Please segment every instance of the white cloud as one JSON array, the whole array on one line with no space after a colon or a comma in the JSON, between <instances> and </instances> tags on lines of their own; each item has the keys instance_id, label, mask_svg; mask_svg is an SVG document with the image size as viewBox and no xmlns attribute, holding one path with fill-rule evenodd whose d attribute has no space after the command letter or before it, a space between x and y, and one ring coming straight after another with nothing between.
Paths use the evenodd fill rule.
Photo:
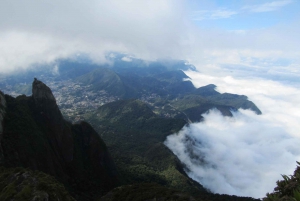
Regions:
<instances>
[{"instance_id":1,"label":"white cloud","mask_svg":"<svg viewBox=\"0 0 300 201\"><path fill-rule=\"evenodd\" d=\"M235 114L233 118L225 117L221 116L219 112L213 111L205 115L205 122L193 124L185 128L177 135L172 135L168 137L166 143L173 152L179 156L180 160L184 162L190 170L189 175L214 192L247 196L262 197L268 192L272 192L276 184L276 180L281 179L281 174L291 174L296 166L296 161L300 159L300 152L299 148L300 138L300 126L298 122L300 118L300 95L299 84L294 86L289 86L281 83L258 78L246 79L238 79L228 76L211 76L193 72L187 72L187 75L192 78L193 83L197 87L212 83L218 86L217 90L221 92L226 92L240 94L244 94L260 108L263 114L257 115L250 111L241 110ZM190 150L196 155L206 164L199 165L199 159L190 157Z\"/></svg>"},{"instance_id":2,"label":"white cloud","mask_svg":"<svg viewBox=\"0 0 300 201\"><path fill-rule=\"evenodd\" d=\"M204 71L218 70L226 65L240 65L258 68L268 68L278 61L273 58L286 59L292 62L288 66L279 67L289 73L291 68L297 69L300 63L299 20L291 21L286 25L282 25L262 30L249 30L245 32L201 29L191 24L184 2L167 0L156 2L146 0L138 1L126 0L121 2L116 0L110 1L98 1L94 0L87 2L76 0L71 2L54 0L50 2L46 0L36 1L30 0L25 2L20 0L13 0L0 2L0 73L28 67L35 63L50 63L59 58L71 57L79 53L89 55L94 62L105 62L104 54L111 51L129 53L139 58L153 60L164 57L188 60ZM234 16L238 11L224 8L210 11L203 11L202 16L214 19Z\"/></svg>"},{"instance_id":3,"label":"white cloud","mask_svg":"<svg viewBox=\"0 0 300 201\"><path fill-rule=\"evenodd\" d=\"M242 8L251 12L268 12L277 10L284 6L285 6L294 2L293 0L282 0L280 1L275 1L267 3L256 5L246 6Z\"/></svg>"},{"instance_id":4,"label":"white cloud","mask_svg":"<svg viewBox=\"0 0 300 201\"><path fill-rule=\"evenodd\" d=\"M296 160L300 160L300 151L298 147L300 140L299 138L292 138L281 126L275 125L263 117L257 116L251 112L247 111L242 111L235 113L233 118L223 117L220 112L213 110L209 114L204 115L205 123L192 124L176 135L172 135L167 138L166 144L174 153L178 155L180 160L187 165L188 171L188 175L205 186L213 192L223 194L230 194L242 196L249 196L259 198L263 197L268 192L272 192L277 180L281 179L281 174L291 174L296 166Z\"/></svg>"},{"instance_id":5,"label":"white cloud","mask_svg":"<svg viewBox=\"0 0 300 201\"><path fill-rule=\"evenodd\" d=\"M183 7L181 1L174 1L166 0L155 2L147 0L137 1L126 0L122 1L100 1L94 0L87 2L77 0L73 1L63 1L54 0L50 2L46 0L36 1L30 0L25 2L20 0L13 0L11 1L1 1L0 6L0 32L1 36L0 57L0 72L5 72L16 69L25 68L34 63L50 62L61 57L68 57L78 53L84 53L89 55L98 62L103 60L105 52L114 51L127 52L143 58L151 59L155 59L159 57L178 56L181 48L180 47L184 40L183 35L187 32L179 30L187 30L185 20Z\"/></svg>"},{"instance_id":6,"label":"white cloud","mask_svg":"<svg viewBox=\"0 0 300 201\"><path fill-rule=\"evenodd\" d=\"M232 16L238 14L238 12L229 10L227 9L216 9L218 10L207 11L209 10L194 11L192 14L192 16L193 20L200 21L200 20L211 19L213 20L218 19L230 18Z\"/></svg>"},{"instance_id":7,"label":"white cloud","mask_svg":"<svg viewBox=\"0 0 300 201\"><path fill-rule=\"evenodd\" d=\"M59 69L58 65L55 65L53 68L52 73L55 75L59 75Z\"/></svg>"},{"instance_id":8,"label":"white cloud","mask_svg":"<svg viewBox=\"0 0 300 201\"><path fill-rule=\"evenodd\" d=\"M278 77L275 72L282 72L290 74L293 78L293 74L299 75L300 65L300 41L296 34L300 32L299 26L295 25L300 21L296 20L284 25L279 25L268 29L256 30L249 30L242 34L230 31L225 32L225 31L218 30L198 32L198 38L195 34L190 40L191 50L188 55L188 60L196 66L200 72L208 73L216 73L223 72L224 67L233 66L240 66L240 68L235 67L235 71L247 69L252 74L256 72L256 75L261 74L274 74L274 77Z\"/></svg>"},{"instance_id":9,"label":"white cloud","mask_svg":"<svg viewBox=\"0 0 300 201\"><path fill-rule=\"evenodd\" d=\"M129 57L126 57L126 56L121 59L122 60L127 62L131 62L133 60Z\"/></svg>"}]
</instances>

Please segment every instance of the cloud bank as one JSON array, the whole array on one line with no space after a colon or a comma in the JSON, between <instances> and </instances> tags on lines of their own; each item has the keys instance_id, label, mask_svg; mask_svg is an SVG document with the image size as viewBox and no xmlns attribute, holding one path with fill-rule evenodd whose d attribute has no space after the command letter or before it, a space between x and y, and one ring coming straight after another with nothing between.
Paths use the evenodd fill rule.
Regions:
<instances>
[{"instance_id":1,"label":"cloud bank","mask_svg":"<svg viewBox=\"0 0 300 201\"><path fill-rule=\"evenodd\" d=\"M252 68L264 68L269 70L276 64L283 71L299 70L300 59L299 40L299 13L287 22L263 29L242 30L238 28L223 29L217 28L204 28L195 24L190 15L194 10L188 9L188 2L177 0L173 1L169 0L157 1L142 0L136 1L129 0L119 1L115 0L109 1L101 1L93 0L86 2L77 0L71 1L46 0L34 1L11 0L0 2L0 74L52 62L60 58L71 58L79 54L88 55L94 63L106 62L104 54L113 51L132 54L136 57L149 60L164 58L184 59L208 71L217 71L225 65L241 65ZM203 1L197 2L200 11L197 16L204 19L226 19L231 20L241 12L242 4L236 9L216 6L212 9L203 7L212 1ZM295 1L284 0L252 5L247 9L275 9L284 8L289 4L298 5ZM289 62L278 62L285 59Z\"/></svg>"},{"instance_id":2,"label":"cloud bank","mask_svg":"<svg viewBox=\"0 0 300 201\"><path fill-rule=\"evenodd\" d=\"M38 63L51 62L58 58L65 58L72 57L77 54L82 53L89 55L94 62L105 62L104 54L111 51L115 51L131 53L143 58L153 59L160 55L164 57L176 55L181 45L184 32L179 30L186 30L185 20L183 8L181 1L173 1L165 0L154 3L148 0L134 1L129 0L119 1L115 0L109 1L100 1L94 0L87 2L77 0L71 1L45 0L37 1L31 0L27 1L15 0L10 1L1 1L0 6L0 73L28 67L32 64Z\"/></svg>"},{"instance_id":3,"label":"cloud bank","mask_svg":"<svg viewBox=\"0 0 300 201\"><path fill-rule=\"evenodd\" d=\"M186 165L188 175L215 193L233 194L243 196L249 196L259 198L264 197L267 192L272 192L277 180L281 179L281 174L292 174L296 166L296 161L300 159L300 152L299 148L300 138L300 126L298 122L300 115L300 91L293 86L288 86L277 82L258 79L235 79L231 77L223 77L207 76L193 72L187 72L196 86L202 86L209 83L213 83L217 85L220 92L226 92L242 94L246 94L262 111L263 115L255 115L252 111L242 110L233 113L233 117L223 117L218 110L212 110L207 114L204 115L204 122L191 124L179 132L168 137L165 143L179 158Z\"/></svg>"}]
</instances>

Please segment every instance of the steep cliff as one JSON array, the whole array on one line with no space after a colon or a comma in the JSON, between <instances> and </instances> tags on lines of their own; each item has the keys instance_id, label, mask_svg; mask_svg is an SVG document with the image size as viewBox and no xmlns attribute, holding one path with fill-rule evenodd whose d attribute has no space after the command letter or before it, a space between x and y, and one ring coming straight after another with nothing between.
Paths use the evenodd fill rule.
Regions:
<instances>
[{"instance_id":1,"label":"steep cliff","mask_svg":"<svg viewBox=\"0 0 300 201\"><path fill-rule=\"evenodd\" d=\"M16 167L20 166L35 170L39 170L54 176L68 187L70 191L76 192L76 195L88 199L98 194L102 194L112 189L117 183L117 175L115 166L108 152L105 144L99 136L89 124L84 122L74 125L64 120L53 95L50 88L40 81L35 79L32 85L32 96L26 97L25 95L14 98L5 94L6 108L6 112L3 121L3 131L1 143L3 150L3 160L2 164L8 167Z\"/></svg>"},{"instance_id":2,"label":"steep cliff","mask_svg":"<svg viewBox=\"0 0 300 201\"><path fill-rule=\"evenodd\" d=\"M3 121L5 114L6 103L4 95L0 90L0 164L4 163L3 162L4 156L3 157L3 152L2 148L1 143L3 132Z\"/></svg>"},{"instance_id":3,"label":"steep cliff","mask_svg":"<svg viewBox=\"0 0 300 201\"><path fill-rule=\"evenodd\" d=\"M0 90L0 135L1 135L3 131L3 127L2 123L5 113L6 102L5 99L4 95Z\"/></svg>"}]
</instances>

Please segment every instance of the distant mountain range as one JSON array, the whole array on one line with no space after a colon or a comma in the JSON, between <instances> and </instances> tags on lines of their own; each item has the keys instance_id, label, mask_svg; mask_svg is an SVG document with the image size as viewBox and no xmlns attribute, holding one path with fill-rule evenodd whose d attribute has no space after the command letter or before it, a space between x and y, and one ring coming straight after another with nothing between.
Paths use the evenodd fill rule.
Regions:
<instances>
[{"instance_id":1,"label":"distant mountain range","mask_svg":"<svg viewBox=\"0 0 300 201\"><path fill-rule=\"evenodd\" d=\"M11 90L3 90L9 93L11 91L22 94L30 95L30 84L23 84L28 83L27 79L34 76L43 78L48 82L60 81L62 84L66 79L84 88L86 92L97 93L102 90L109 96L115 97L114 100L119 99L139 99L148 104L155 113L163 117L182 118L189 122L195 122L200 121L204 118L200 115L205 113L211 109L216 108L221 111L223 115L232 116L231 111L235 111L240 108L253 110L257 115L262 113L253 102L249 101L246 96L226 93L221 94L215 90L216 86L213 84L196 89L188 77L182 70L195 70L194 66L190 65L183 61L164 61L148 62L120 54L108 55L108 60L112 61L110 65L97 65L81 61L76 62L66 60L57 62L55 75L49 66L45 66L45 71L41 71L41 68L35 71L30 71L23 75L13 75L6 78L0 82L4 89L8 88ZM60 106L64 114L64 106L62 103ZM80 97L81 93L74 93L75 96ZM56 92L62 93L57 88ZM64 86L68 87L69 82ZM68 104L68 108L73 107ZM79 112L84 114L84 111Z\"/></svg>"}]
</instances>

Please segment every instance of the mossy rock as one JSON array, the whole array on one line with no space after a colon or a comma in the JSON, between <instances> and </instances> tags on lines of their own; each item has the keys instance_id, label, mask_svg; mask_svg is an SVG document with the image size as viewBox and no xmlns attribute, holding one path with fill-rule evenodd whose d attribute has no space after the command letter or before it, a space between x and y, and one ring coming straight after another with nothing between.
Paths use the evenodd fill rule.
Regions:
<instances>
[{"instance_id":1,"label":"mossy rock","mask_svg":"<svg viewBox=\"0 0 300 201\"><path fill-rule=\"evenodd\" d=\"M60 183L53 177L44 173L37 171L33 171L22 168L10 168L0 167L0 201L8 201L12 200L16 201L33 200L37 201L42 200L48 200L72 201L76 201L66 190L64 186Z\"/></svg>"}]
</instances>

